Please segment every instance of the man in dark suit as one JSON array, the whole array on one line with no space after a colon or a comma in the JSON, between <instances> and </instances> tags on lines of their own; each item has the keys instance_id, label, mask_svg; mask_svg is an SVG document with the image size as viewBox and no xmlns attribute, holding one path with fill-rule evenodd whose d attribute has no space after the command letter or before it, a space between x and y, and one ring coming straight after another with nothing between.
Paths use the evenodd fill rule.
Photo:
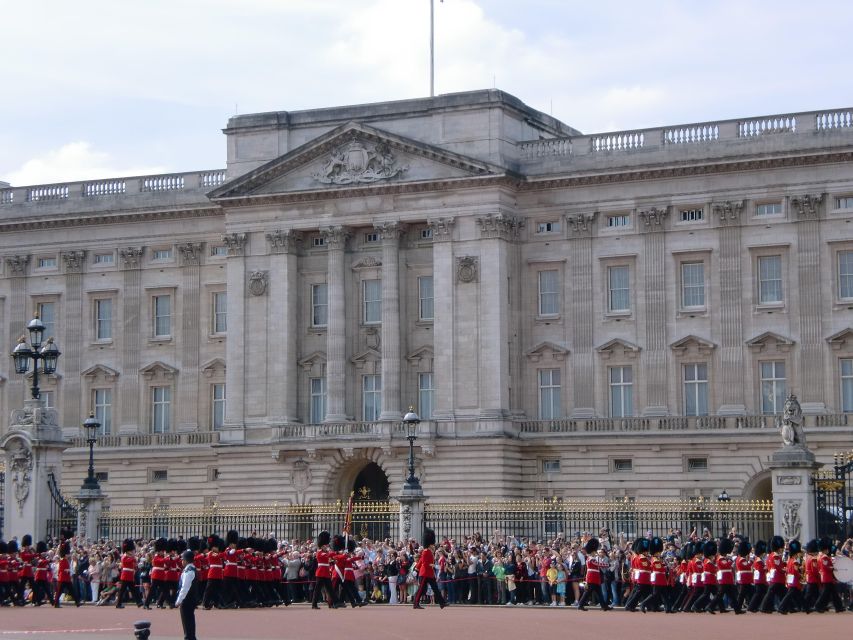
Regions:
<instances>
[{"instance_id":1,"label":"man in dark suit","mask_svg":"<svg viewBox=\"0 0 853 640\"><path fill-rule=\"evenodd\" d=\"M179 607L184 636L184 640L196 640L195 610L198 604L198 583L196 579L196 569L193 563L195 553L191 550L185 550L181 556L183 567L179 580L178 593L175 604Z\"/></svg>"}]
</instances>

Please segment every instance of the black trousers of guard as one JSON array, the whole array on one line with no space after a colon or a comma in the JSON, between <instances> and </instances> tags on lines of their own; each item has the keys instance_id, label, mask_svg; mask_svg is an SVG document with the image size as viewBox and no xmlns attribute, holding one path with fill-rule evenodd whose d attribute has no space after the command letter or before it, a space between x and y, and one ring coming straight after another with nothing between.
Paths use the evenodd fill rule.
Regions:
<instances>
[{"instance_id":1,"label":"black trousers of guard","mask_svg":"<svg viewBox=\"0 0 853 640\"><path fill-rule=\"evenodd\" d=\"M753 594L748 607L748 611L752 612L756 612L760 610L763 601L768 591L768 584L759 584L754 586Z\"/></svg>"},{"instance_id":2,"label":"black trousers of guard","mask_svg":"<svg viewBox=\"0 0 853 640\"><path fill-rule=\"evenodd\" d=\"M354 609L361 604L361 600L356 590L354 582L345 580L341 584L341 603L345 600L349 602Z\"/></svg>"},{"instance_id":3,"label":"black trousers of guard","mask_svg":"<svg viewBox=\"0 0 853 640\"><path fill-rule=\"evenodd\" d=\"M819 583L807 583L804 590L803 596L804 604L806 611L812 611L819 597L820 589Z\"/></svg>"},{"instance_id":4,"label":"black trousers of guard","mask_svg":"<svg viewBox=\"0 0 853 640\"><path fill-rule=\"evenodd\" d=\"M185 600L179 605L180 616L184 634L184 640L196 640L195 603L191 603Z\"/></svg>"},{"instance_id":5,"label":"black trousers of guard","mask_svg":"<svg viewBox=\"0 0 853 640\"><path fill-rule=\"evenodd\" d=\"M748 606L753 595L754 591L754 586L751 584L740 584L738 588L737 598L734 605L734 611L737 613L743 613L743 607L745 603Z\"/></svg>"},{"instance_id":6,"label":"black trousers of guard","mask_svg":"<svg viewBox=\"0 0 853 640\"><path fill-rule=\"evenodd\" d=\"M694 586L691 586L686 588L684 596L679 609L685 612L689 612L695 601L701 594L703 588Z\"/></svg>"},{"instance_id":7,"label":"black trousers of guard","mask_svg":"<svg viewBox=\"0 0 853 640\"><path fill-rule=\"evenodd\" d=\"M422 596L425 594L427 585L431 587L435 601L442 609L446 604L436 581L434 577L418 577L418 588L415 595L413 603L413 607L419 607Z\"/></svg>"},{"instance_id":8,"label":"black trousers of guard","mask_svg":"<svg viewBox=\"0 0 853 640\"><path fill-rule=\"evenodd\" d=\"M37 580L34 584L33 595L32 600L34 604L40 604L46 601L50 602L50 596L49 583L45 580Z\"/></svg>"},{"instance_id":9,"label":"black trousers of guard","mask_svg":"<svg viewBox=\"0 0 853 640\"><path fill-rule=\"evenodd\" d=\"M785 595L779 605L778 610L781 613L787 613L795 609L802 611L806 611L802 590L792 587L788 587L786 591Z\"/></svg>"},{"instance_id":10,"label":"black trousers of guard","mask_svg":"<svg viewBox=\"0 0 853 640\"><path fill-rule=\"evenodd\" d=\"M580 609L584 608L592 596L594 591L598 593L599 604L602 610L606 612L610 608L607 604L605 599L600 594L601 585L592 585L588 583L581 596L578 602L578 608Z\"/></svg>"},{"instance_id":11,"label":"black trousers of guard","mask_svg":"<svg viewBox=\"0 0 853 640\"><path fill-rule=\"evenodd\" d=\"M120 587L115 606L118 608L121 607L125 599L126 594L130 594L139 607L142 603L138 590L133 582L125 581L120 581Z\"/></svg>"},{"instance_id":12,"label":"black trousers of guard","mask_svg":"<svg viewBox=\"0 0 853 640\"><path fill-rule=\"evenodd\" d=\"M625 610L630 611L635 611L638 604L649 596L651 592L651 585L645 584L636 584L625 604Z\"/></svg>"},{"instance_id":13,"label":"black trousers of guard","mask_svg":"<svg viewBox=\"0 0 853 640\"><path fill-rule=\"evenodd\" d=\"M727 597L732 607L735 606L737 598L737 591L734 584L721 584L717 586L716 592L712 597L705 610L712 613L715 609L722 613L727 611L725 604L725 598Z\"/></svg>"},{"instance_id":14,"label":"black trousers of guard","mask_svg":"<svg viewBox=\"0 0 853 640\"><path fill-rule=\"evenodd\" d=\"M70 582L61 582L63 583L58 583L54 601L54 606L58 608L60 605L60 600L63 594L66 593L71 596L77 606L80 606L80 601Z\"/></svg>"},{"instance_id":15,"label":"black trousers of guard","mask_svg":"<svg viewBox=\"0 0 853 640\"><path fill-rule=\"evenodd\" d=\"M244 602L239 578L231 577L225 577L222 581L223 591L226 598L225 600L225 604L236 607L244 605Z\"/></svg>"},{"instance_id":16,"label":"black trousers of guard","mask_svg":"<svg viewBox=\"0 0 853 640\"><path fill-rule=\"evenodd\" d=\"M693 612L697 612L704 611L713 596L716 592L717 585L706 585L700 590L698 598L694 601L690 611Z\"/></svg>"},{"instance_id":17,"label":"black trousers of guard","mask_svg":"<svg viewBox=\"0 0 853 640\"><path fill-rule=\"evenodd\" d=\"M325 592L326 596L326 601L330 609L333 608L335 604L335 596L333 586L330 578L324 577L317 577L311 602L312 607L316 607L320 597L321 592Z\"/></svg>"},{"instance_id":18,"label":"black trousers of guard","mask_svg":"<svg viewBox=\"0 0 853 640\"><path fill-rule=\"evenodd\" d=\"M161 580L157 579L152 579L149 590L144 602L144 607L149 607L152 601L156 601L159 597L164 588L165 583Z\"/></svg>"},{"instance_id":19,"label":"black trousers of guard","mask_svg":"<svg viewBox=\"0 0 853 640\"><path fill-rule=\"evenodd\" d=\"M838 593L836 583L822 583L819 597L814 606L814 610L820 612L824 612L829 608L830 600L836 612L842 612L844 609L840 596Z\"/></svg>"},{"instance_id":20,"label":"black trousers of guard","mask_svg":"<svg viewBox=\"0 0 853 640\"><path fill-rule=\"evenodd\" d=\"M773 583L768 586L767 592L761 604L760 610L765 613L773 612L776 606L776 597L781 601L784 598L786 589L784 584L780 583Z\"/></svg>"},{"instance_id":21,"label":"black trousers of guard","mask_svg":"<svg viewBox=\"0 0 853 640\"><path fill-rule=\"evenodd\" d=\"M668 591L670 591L668 585L656 585L652 587L652 591L650 595L640 602L641 609L656 611L662 602L668 614L671 610L671 604Z\"/></svg>"},{"instance_id":22,"label":"black trousers of guard","mask_svg":"<svg viewBox=\"0 0 853 640\"><path fill-rule=\"evenodd\" d=\"M203 599L203 605L206 609L214 606L221 609L222 603L221 597L222 585L222 579L207 579Z\"/></svg>"},{"instance_id":23,"label":"black trousers of guard","mask_svg":"<svg viewBox=\"0 0 853 640\"><path fill-rule=\"evenodd\" d=\"M174 604L177 596L177 587L178 583L174 581L167 581L162 581L160 594L157 601L157 607L163 607L164 603L168 604L169 608L174 608Z\"/></svg>"}]
</instances>

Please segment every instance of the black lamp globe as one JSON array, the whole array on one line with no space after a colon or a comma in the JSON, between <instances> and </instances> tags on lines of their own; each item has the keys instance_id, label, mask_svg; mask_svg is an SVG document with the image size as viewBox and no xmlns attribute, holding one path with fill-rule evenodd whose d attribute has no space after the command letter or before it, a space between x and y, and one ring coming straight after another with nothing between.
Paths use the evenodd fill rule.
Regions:
<instances>
[{"instance_id":1,"label":"black lamp globe","mask_svg":"<svg viewBox=\"0 0 853 640\"><path fill-rule=\"evenodd\" d=\"M41 350L40 353L43 360L43 370L46 375L50 375L55 373L57 366L57 362L58 358L61 354L52 337L50 337L45 345Z\"/></svg>"},{"instance_id":2,"label":"black lamp globe","mask_svg":"<svg viewBox=\"0 0 853 640\"><path fill-rule=\"evenodd\" d=\"M34 350L38 350L42 343L44 334L45 326L41 321L37 313L27 326L27 329L30 335L30 343Z\"/></svg>"},{"instance_id":3,"label":"black lamp globe","mask_svg":"<svg viewBox=\"0 0 853 640\"><path fill-rule=\"evenodd\" d=\"M417 436L417 428L420 421L420 419L411 406L409 410L405 415L402 420L406 428L406 437L413 438Z\"/></svg>"},{"instance_id":4,"label":"black lamp globe","mask_svg":"<svg viewBox=\"0 0 853 640\"><path fill-rule=\"evenodd\" d=\"M16 373L21 374L26 374L29 368L29 363L33 353L26 341L25 337L22 336L19 340L11 355L13 359Z\"/></svg>"}]
</instances>

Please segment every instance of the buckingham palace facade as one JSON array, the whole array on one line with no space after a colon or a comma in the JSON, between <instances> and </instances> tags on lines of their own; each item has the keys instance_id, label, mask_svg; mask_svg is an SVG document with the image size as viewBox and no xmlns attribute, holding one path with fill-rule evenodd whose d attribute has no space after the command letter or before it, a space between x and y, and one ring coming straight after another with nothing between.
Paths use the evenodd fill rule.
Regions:
<instances>
[{"instance_id":1,"label":"buckingham palace facade","mask_svg":"<svg viewBox=\"0 0 853 640\"><path fill-rule=\"evenodd\" d=\"M71 443L63 455L62 484L72 493L86 474L88 451L78 426L91 409L103 425L95 462L112 507L260 502L301 503L336 500L363 486L377 499L400 493L408 447L401 419L411 405L422 419L416 444L417 474L431 499L712 496L724 489L733 497L770 498L768 455L781 444L774 420L788 394L796 393L804 411L809 444L822 463L851 444L853 417L853 108L586 135L496 89L369 105L235 116L226 124L227 168L189 173L0 188L0 318L9 351L36 311L63 352L56 372L41 387ZM0 401L5 431L11 410L22 406L29 385L8 359L0 367Z\"/></svg>"}]
</instances>

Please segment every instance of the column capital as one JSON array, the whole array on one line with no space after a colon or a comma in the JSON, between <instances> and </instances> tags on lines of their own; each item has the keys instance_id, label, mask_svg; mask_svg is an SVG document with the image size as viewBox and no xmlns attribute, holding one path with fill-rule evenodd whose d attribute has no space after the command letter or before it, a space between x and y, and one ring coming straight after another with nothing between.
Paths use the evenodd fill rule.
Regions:
<instances>
[{"instance_id":1,"label":"column capital","mask_svg":"<svg viewBox=\"0 0 853 640\"><path fill-rule=\"evenodd\" d=\"M270 248L270 253L275 254L284 254L296 251L302 240L302 234L292 229L287 229L283 230L279 229L265 234Z\"/></svg>"},{"instance_id":2,"label":"column capital","mask_svg":"<svg viewBox=\"0 0 853 640\"><path fill-rule=\"evenodd\" d=\"M669 206L663 206L661 207L652 207L639 211L639 218L645 223L645 231L650 232L659 231L663 231L665 222L669 214Z\"/></svg>"},{"instance_id":3,"label":"column capital","mask_svg":"<svg viewBox=\"0 0 853 640\"><path fill-rule=\"evenodd\" d=\"M330 250L345 250L346 242L351 235L350 231L344 226L332 226L320 229L321 234Z\"/></svg>"},{"instance_id":4,"label":"column capital","mask_svg":"<svg viewBox=\"0 0 853 640\"><path fill-rule=\"evenodd\" d=\"M61 255L64 265L65 274L78 274L83 272L85 262L86 250L78 250L74 251L62 252Z\"/></svg>"},{"instance_id":5,"label":"column capital","mask_svg":"<svg viewBox=\"0 0 853 640\"><path fill-rule=\"evenodd\" d=\"M373 225L375 229L380 232L383 245L392 245L396 246L407 228L398 221L388 221Z\"/></svg>"},{"instance_id":6,"label":"column capital","mask_svg":"<svg viewBox=\"0 0 853 640\"><path fill-rule=\"evenodd\" d=\"M521 228L524 228L525 220L522 218L501 213L475 217L480 229L480 237L484 239L491 238L496 238L509 240L513 240L517 239Z\"/></svg>"},{"instance_id":7,"label":"column capital","mask_svg":"<svg viewBox=\"0 0 853 640\"><path fill-rule=\"evenodd\" d=\"M433 234L433 241L436 242L448 241L452 240L452 233L455 222L455 218L451 217L445 218L437 218L429 219L427 223Z\"/></svg>"},{"instance_id":8,"label":"column capital","mask_svg":"<svg viewBox=\"0 0 853 640\"><path fill-rule=\"evenodd\" d=\"M247 233L231 233L222 235L222 242L226 245L229 257L236 256L243 256L247 239Z\"/></svg>"},{"instance_id":9,"label":"column capital","mask_svg":"<svg viewBox=\"0 0 853 640\"><path fill-rule=\"evenodd\" d=\"M588 237L592 235L594 222L599 212L565 214L565 218L571 237Z\"/></svg>"},{"instance_id":10,"label":"column capital","mask_svg":"<svg viewBox=\"0 0 853 640\"><path fill-rule=\"evenodd\" d=\"M121 265L122 270L128 270L139 269L141 266L143 251L143 247L127 247L119 250L119 253L122 264Z\"/></svg>"},{"instance_id":11,"label":"column capital","mask_svg":"<svg viewBox=\"0 0 853 640\"><path fill-rule=\"evenodd\" d=\"M796 212L799 219L806 220L819 218L820 206L824 198L824 194L804 194L792 196L790 200L792 206Z\"/></svg>"},{"instance_id":12,"label":"column capital","mask_svg":"<svg viewBox=\"0 0 853 640\"><path fill-rule=\"evenodd\" d=\"M738 224L744 207L745 201L727 201L719 203L712 204L712 209L715 214L719 216L721 225L734 225Z\"/></svg>"},{"instance_id":13,"label":"column capital","mask_svg":"<svg viewBox=\"0 0 853 640\"><path fill-rule=\"evenodd\" d=\"M25 276L27 272L27 266L30 260L30 255L15 255L5 257L6 263L11 275L16 276Z\"/></svg>"},{"instance_id":14,"label":"column capital","mask_svg":"<svg viewBox=\"0 0 853 640\"><path fill-rule=\"evenodd\" d=\"M189 242L185 243L181 243L177 245L181 260L181 266L198 266L201 261L201 257L204 243L198 243Z\"/></svg>"}]
</instances>

